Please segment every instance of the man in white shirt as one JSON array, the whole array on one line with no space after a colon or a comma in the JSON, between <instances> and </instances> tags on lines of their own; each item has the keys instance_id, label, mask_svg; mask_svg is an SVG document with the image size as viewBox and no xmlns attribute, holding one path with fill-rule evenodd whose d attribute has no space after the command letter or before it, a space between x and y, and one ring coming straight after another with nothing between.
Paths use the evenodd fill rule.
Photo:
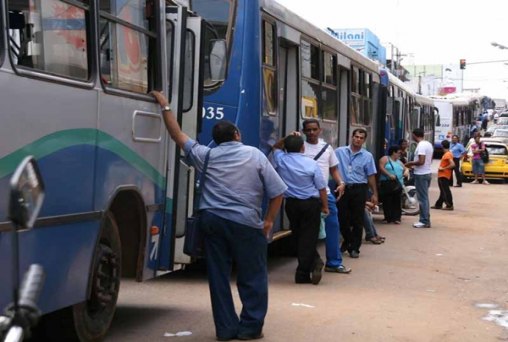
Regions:
<instances>
[{"instance_id":1,"label":"man in white shirt","mask_svg":"<svg viewBox=\"0 0 508 342\"><path fill-rule=\"evenodd\" d=\"M319 138L321 131L319 120L313 119L307 119L302 123L303 132L306 137L304 154L312 159L316 160L326 183L328 183L330 174L338 186L335 191L339 197L344 193L345 185L341 178L337 168L338 161L332 147L323 140ZM351 272L351 269L342 264L342 254L340 250L339 243L341 238L340 234L338 216L335 197L326 186L328 200L329 214L325 219L326 241L326 260L325 271L330 272L346 274ZM319 264L314 267L318 268Z\"/></svg>"},{"instance_id":2,"label":"man in white shirt","mask_svg":"<svg viewBox=\"0 0 508 342\"><path fill-rule=\"evenodd\" d=\"M432 144L424 139L424 131L420 128L415 128L412 133L415 140L418 144L415 153L414 160L410 162L406 163L406 167L411 167L414 169L415 185L417 193L417 197L420 205L420 221L413 224L414 228L431 228L430 215L430 207L428 193L431 181L431 168L433 152L433 148Z\"/></svg>"}]
</instances>

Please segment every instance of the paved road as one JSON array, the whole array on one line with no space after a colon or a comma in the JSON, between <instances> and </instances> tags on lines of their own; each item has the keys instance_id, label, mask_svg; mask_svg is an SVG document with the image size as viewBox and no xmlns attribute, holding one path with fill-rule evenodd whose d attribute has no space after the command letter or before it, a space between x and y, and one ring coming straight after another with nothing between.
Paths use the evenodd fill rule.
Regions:
<instances>
[{"instance_id":1,"label":"paved road","mask_svg":"<svg viewBox=\"0 0 508 342\"><path fill-rule=\"evenodd\" d=\"M387 238L383 245L363 244L360 259L344 258L347 265L353 268L351 275L325 274L320 285L295 285L292 281L296 263L293 258L274 256L269 259L270 305L264 331L266 341L491 341L508 340L508 256L506 223L508 215L508 185L499 182L488 186L465 184L463 188L453 188L456 210L452 212L432 211L432 229L411 229L415 217L403 217L402 226L382 225L380 216L376 217L378 232ZM174 273L145 283L123 283L116 316L106 341L211 341L215 340L206 278L201 268ZM437 181L433 180L430 195L433 202L438 196ZM164 337L165 333L175 334L182 331L185 336ZM324 245L320 245L320 251L324 256Z\"/></svg>"}]
</instances>

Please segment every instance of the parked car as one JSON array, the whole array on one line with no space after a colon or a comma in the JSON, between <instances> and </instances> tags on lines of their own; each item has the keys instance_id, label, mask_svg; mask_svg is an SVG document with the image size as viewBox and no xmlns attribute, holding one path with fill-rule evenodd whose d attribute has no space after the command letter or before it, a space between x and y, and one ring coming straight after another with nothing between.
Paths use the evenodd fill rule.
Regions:
<instances>
[{"instance_id":1,"label":"parked car","mask_svg":"<svg viewBox=\"0 0 508 342\"><path fill-rule=\"evenodd\" d=\"M485 174L486 178L491 179L499 178L508 180L508 145L501 140L502 138L482 138L481 142L485 144L489 154L489 162L485 164ZM467 146L467 153L461 164L461 170L466 180L471 180L475 178L472 172L472 155L473 155L470 142Z\"/></svg>"},{"instance_id":2,"label":"parked car","mask_svg":"<svg viewBox=\"0 0 508 342\"><path fill-rule=\"evenodd\" d=\"M483 136L486 137L492 137L495 133L496 130L508 130L508 124L504 124L506 125L493 125L489 126Z\"/></svg>"},{"instance_id":3,"label":"parked car","mask_svg":"<svg viewBox=\"0 0 508 342\"><path fill-rule=\"evenodd\" d=\"M496 124L499 125L508 125L508 116L504 117L499 117Z\"/></svg>"}]
</instances>

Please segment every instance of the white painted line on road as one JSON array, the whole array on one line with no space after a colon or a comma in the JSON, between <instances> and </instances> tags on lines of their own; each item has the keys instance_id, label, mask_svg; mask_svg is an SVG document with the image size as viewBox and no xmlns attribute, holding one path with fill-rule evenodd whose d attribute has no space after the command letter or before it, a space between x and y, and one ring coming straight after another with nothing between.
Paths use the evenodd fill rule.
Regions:
<instances>
[{"instance_id":1,"label":"white painted line on road","mask_svg":"<svg viewBox=\"0 0 508 342\"><path fill-rule=\"evenodd\" d=\"M310 305L302 303L292 303L292 306L299 306L309 308L315 308L315 306Z\"/></svg>"},{"instance_id":2,"label":"white painted line on road","mask_svg":"<svg viewBox=\"0 0 508 342\"><path fill-rule=\"evenodd\" d=\"M192 332L188 331L180 331L182 332L172 333L166 332L164 335L164 337L177 337L188 336L192 335Z\"/></svg>"}]
</instances>

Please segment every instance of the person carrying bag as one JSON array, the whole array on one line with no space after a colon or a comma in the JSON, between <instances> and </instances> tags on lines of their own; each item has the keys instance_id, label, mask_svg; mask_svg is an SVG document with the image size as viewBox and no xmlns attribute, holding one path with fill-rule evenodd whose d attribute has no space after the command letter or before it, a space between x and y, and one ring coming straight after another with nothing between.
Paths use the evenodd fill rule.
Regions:
<instances>
[{"instance_id":1,"label":"person carrying bag","mask_svg":"<svg viewBox=\"0 0 508 342\"><path fill-rule=\"evenodd\" d=\"M204 245L203 234L200 227L200 223L201 213L199 209L199 205L206 178L206 174L211 148L207 153L205 159L202 172L201 172L198 183L196 184L193 215L189 218L187 218L184 245L183 250L185 254L194 258L200 258L204 256Z\"/></svg>"},{"instance_id":2,"label":"person carrying bag","mask_svg":"<svg viewBox=\"0 0 508 342\"><path fill-rule=\"evenodd\" d=\"M380 177L379 190L385 218L385 223L391 223L400 224L402 212L401 207L401 198L403 179L403 175L407 171L404 166L399 160L401 149L397 144L388 148L388 155L383 157L379 161L379 168L381 175Z\"/></svg>"}]
</instances>

